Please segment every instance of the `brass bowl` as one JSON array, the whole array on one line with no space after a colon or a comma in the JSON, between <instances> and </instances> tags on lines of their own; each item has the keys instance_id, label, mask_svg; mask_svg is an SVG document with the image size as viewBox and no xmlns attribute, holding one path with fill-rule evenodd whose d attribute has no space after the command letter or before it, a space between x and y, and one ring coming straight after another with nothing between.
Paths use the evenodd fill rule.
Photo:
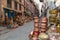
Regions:
<instances>
[{"instance_id":1,"label":"brass bowl","mask_svg":"<svg viewBox=\"0 0 60 40\"><path fill-rule=\"evenodd\" d=\"M49 13L52 14L57 14L58 12L58 10L56 9L52 10L50 10Z\"/></svg>"},{"instance_id":2,"label":"brass bowl","mask_svg":"<svg viewBox=\"0 0 60 40\"><path fill-rule=\"evenodd\" d=\"M48 35L44 33L40 33L39 37L40 39L41 40L48 40L49 36Z\"/></svg>"},{"instance_id":3,"label":"brass bowl","mask_svg":"<svg viewBox=\"0 0 60 40\"><path fill-rule=\"evenodd\" d=\"M50 14L51 17L57 17L59 15L55 14Z\"/></svg>"},{"instance_id":4,"label":"brass bowl","mask_svg":"<svg viewBox=\"0 0 60 40\"><path fill-rule=\"evenodd\" d=\"M49 22L55 22L56 21L56 17L51 17L50 15L49 20Z\"/></svg>"}]
</instances>

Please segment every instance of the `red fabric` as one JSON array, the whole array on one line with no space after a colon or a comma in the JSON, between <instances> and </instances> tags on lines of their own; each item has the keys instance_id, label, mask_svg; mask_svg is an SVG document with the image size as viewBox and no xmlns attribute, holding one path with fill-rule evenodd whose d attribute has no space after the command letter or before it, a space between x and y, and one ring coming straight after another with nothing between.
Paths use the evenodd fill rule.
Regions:
<instances>
[{"instance_id":1,"label":"red fabric","mask_svg":"<svg viewBox=\"0 0 60 40\"><path fill-rule=\"evenodd\" d=\"M34 31L33 34L37 33L39 36L40 32L38 31Z\"/></svg>"}]
</instances>

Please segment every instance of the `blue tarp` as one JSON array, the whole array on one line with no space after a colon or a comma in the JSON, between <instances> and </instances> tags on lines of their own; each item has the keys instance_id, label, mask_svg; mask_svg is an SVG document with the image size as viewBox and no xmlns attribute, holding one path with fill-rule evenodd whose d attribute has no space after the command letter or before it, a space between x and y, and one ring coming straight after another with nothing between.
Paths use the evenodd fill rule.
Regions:
<instances>
[{"instance_id":1,"label":"blue tarp","mask_svg":"<svg viewBox=\"0 0 60 40\"><path fill-rule=\"evenodd\" d=\"M15 12L14 11L10 12L12 11L4 8L4 13L5 17L7 12L8 15L8 18L12 17L13 19L15 15Z\"/></svg>"}]
</instances>

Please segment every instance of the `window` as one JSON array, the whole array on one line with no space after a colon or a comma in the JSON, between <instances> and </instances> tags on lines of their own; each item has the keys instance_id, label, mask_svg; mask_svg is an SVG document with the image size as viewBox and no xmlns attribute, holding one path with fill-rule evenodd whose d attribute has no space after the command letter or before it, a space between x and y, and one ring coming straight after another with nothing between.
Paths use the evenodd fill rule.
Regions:
<instances>
[{"instance_id":1,"label":"window","mask_svg":"<svg viewBox=\"0 0 60 40\"><path fill-rule=\"evenodd\" d=\"M12 6L12 0L7 0L7 7L11 8Z\"/></svg>"},{"instance_id":2,"label":"window","mask_svg":"<svg viewBox=\"0 0 60 40\"><path fill-rule=\"evenodd\" d=\"M15 3L14 7L17 11L17 6L18 6L16 1L13 3Z\"/></svg>"},{"instance_id":3,"label":"window","mask_svg":"<svg viewBox=\"0 0 60 40\"><path fill-rule=\"evenodd\" d=\"M19 4L19 10L21 10L21 4Z\"/></svg>"}]
</instances>

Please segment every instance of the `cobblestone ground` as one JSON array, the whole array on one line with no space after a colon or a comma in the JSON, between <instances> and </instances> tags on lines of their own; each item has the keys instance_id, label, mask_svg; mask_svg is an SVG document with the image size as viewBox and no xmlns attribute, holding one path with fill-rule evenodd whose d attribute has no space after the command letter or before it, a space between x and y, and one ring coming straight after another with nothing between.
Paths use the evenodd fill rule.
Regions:
<instances>
[{"instance_id":1,"label":"cobblestone ground","mask_svg":"<svg viewBox=\"0 0 60 40\"><path fill-rule=\"evenodd\" d=\"M24 26L20 26L20 27L7 33L0 36L0 40L29 40L28 36L31 31L32 31L34 26L32 25L34 25L33 22L34 21L24 24Z\"/></svg>"}]
</instances>

